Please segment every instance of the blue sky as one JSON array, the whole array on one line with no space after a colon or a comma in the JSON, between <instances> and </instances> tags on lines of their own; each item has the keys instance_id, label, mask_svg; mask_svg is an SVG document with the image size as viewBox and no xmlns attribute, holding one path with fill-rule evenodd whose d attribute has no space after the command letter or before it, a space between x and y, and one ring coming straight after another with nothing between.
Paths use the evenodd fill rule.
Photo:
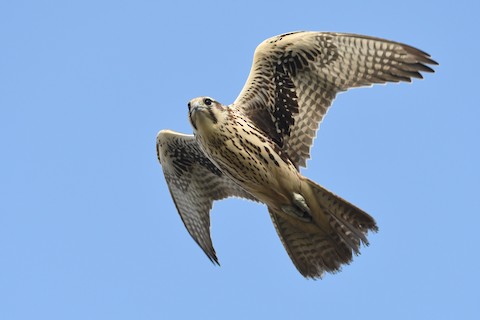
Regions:
<instances>
[{"instance_id":1,"label":"blue sky","mask_svg":"<svg viewBox=\"0 0 480 320\"><path fill-rule=\"evenodd\" d=\"M124 1L19 1L0 2L0 203L0 319L247 319L262 318L453 319L477 319L480 260L478 253L480 135L478 94L478 4L474 2L404 1L393 4L382 1L307 1L243 2L209 1L198 2ZM341 31L372 35L407 43L430 53L440 64L434 74L427 74L424 81L354 90L339 95L319 131L305 175L364 209L376 218L381 232L370 236L371 245L339 273L318 281L304 280L291 263L278 238L264 206L232 198L215 204L212 214L212 237L222 267L212 265L184 228L172 202L155 153L155 137L160 128L192 133L186 114L188 99L207 94L228 105L239 93L249 72L255 46L268 37L292 30Z\"/></svg>"}]
</instances>

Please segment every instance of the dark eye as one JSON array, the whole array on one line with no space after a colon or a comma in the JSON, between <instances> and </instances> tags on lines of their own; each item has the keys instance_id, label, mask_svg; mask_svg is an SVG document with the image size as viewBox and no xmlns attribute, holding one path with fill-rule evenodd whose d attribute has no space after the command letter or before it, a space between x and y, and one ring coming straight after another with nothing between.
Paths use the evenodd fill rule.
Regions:
<instances>
[{"instance_id":1,"label":"dark eye","mask_svg":"<svg viewBox=\"0 0 480 320\"><path fill-rule=\"evenodd\" d=\"M191 108L191 104L192 103L188 102L188 107L189 111Z\"/></svg>"},{"instance_id":2,"label":"dark eye","mask_svg":"<svg viewBox=\"0 0 480 320\"><path fill-rule=\"evenodd\" d=\"M208 98L205 98L204 100L204 104L208 106L210 106L212 104L212 100Z\"/></svg>"}]
</instances>

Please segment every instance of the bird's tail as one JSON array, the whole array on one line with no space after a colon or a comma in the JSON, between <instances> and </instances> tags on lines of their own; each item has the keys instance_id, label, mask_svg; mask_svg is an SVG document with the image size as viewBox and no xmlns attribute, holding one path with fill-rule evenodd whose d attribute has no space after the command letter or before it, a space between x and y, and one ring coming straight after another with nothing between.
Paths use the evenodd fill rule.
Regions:
<instances>
[{"instance_id":1,"label":"bird's tail","mask_svg":"<svg viewBox=\"0 0 480 320\"><path fill-rule=\"evenodd\" d=\"M360 244L369 245L366 236L369 230L376 232L378 228L373 218L368 214L307 178L303 178L302 195L309 209L312 221L303 220L286 214L282 211L269 207L269 212L281 240L294 264L303 276L313 278L320 278L325 271L333 273L340 270L342 264L348 264L352 259L352 253L359 254Z\"/></svg>"}]
</instances>

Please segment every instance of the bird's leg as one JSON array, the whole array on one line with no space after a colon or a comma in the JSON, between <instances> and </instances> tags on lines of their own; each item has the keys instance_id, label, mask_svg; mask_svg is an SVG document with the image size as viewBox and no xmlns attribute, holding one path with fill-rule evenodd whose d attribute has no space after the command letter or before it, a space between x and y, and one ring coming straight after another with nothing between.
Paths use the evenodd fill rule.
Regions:
<instances>
[{"instance_id":1,"label":"bird's leg","mask_svg":"<svg viewBox=\"0 0 480 320\"><path fill-rule=\"evenodd\" d=\"M293 199L292 204L294 205L290 205L282 206L282 211L287 214L303 221L311 221L312 219L310 208L308 206L304 197L301 195L297 193L293 193Z\"/></svg>"},{"instance_id":2,"label":"bird's leg","mask_svg":"<svg viewBox=\"0 0 480 320\"><path fill-rule=\"evenodd\" d=\"M301 209L302 211L311 215L311 212L309 207L308 206L304 197L298 193L293 193L293 201L294 205Z\"/></svg>"}]
</instances>

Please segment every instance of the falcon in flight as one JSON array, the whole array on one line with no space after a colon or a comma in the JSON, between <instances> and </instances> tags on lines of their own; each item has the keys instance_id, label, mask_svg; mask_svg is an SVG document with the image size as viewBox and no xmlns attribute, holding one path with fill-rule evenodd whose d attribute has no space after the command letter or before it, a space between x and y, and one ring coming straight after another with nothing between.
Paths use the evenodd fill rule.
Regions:
<instances>
[{"instance_id":1,"label":"falcon in flight","mask_svg":"<svg viewBox=\"0 0 480 320\"><path fill-rule=\"evenodd\" d=\"M353 254L358 254L361 244L368 245L367 232L378 230L375 220L362 210L302 175L299 168L305 167L318 126L337 94L350 88L389 82L411 82L412 78L422 78L421 72L434 72L429 66L437 64L428 54L405 44L362 35L324 32L292 32L267 39L257 47L249 76L242 91L232 104L224 105L210 97L194 98L188 104L188 115L195 134L189 135L167 130L160 131L157 137L157 154L174 203L188 231L212 262L219 264L210 235L210 213L213 201L233 196L260 202L266 205L279 237L298 271L307 278L320 278L326 272L335 273L344 264L351 262Z\"/></svg>"}]
</instances>

